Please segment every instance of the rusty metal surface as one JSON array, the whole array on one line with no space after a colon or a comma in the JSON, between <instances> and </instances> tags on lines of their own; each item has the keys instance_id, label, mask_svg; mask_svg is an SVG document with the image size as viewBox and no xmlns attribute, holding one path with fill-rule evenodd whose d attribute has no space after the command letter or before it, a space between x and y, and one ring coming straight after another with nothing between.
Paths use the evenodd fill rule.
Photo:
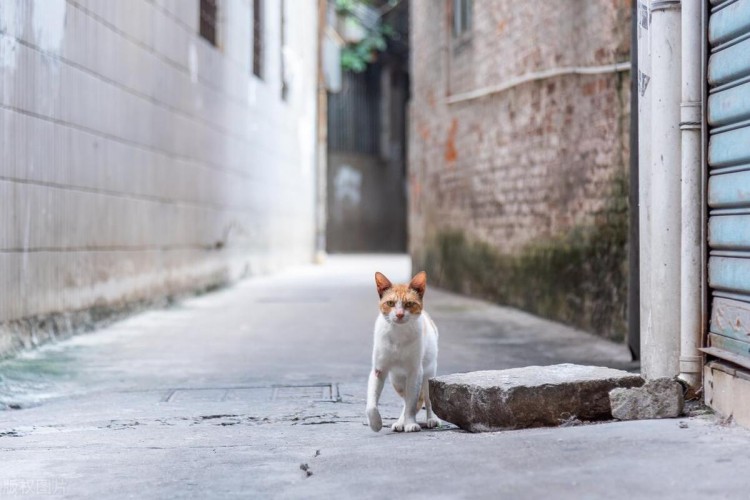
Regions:
<instances>
[{"instance_id":1,"label":"rusty metal surface","mask_svg":"<svg viewBox=\"0 0 750 500\"><path fill-rule=\"evenodd\" d=\"M741 341L731 338L711 333L709 336L709 346L717 348L725 351L744 356L750 356L750 343Z\"/></svg>"},{"instance_id":2,"label":"rusty metal surface","mask_svg":"<svg viewBox=\"0 0 750 500\"><path fill-rule=\"evenodd\" d=\"M716 298L713 304L710 323L710 332L750 343L750 303L743 302L724 298Z\"/></svg>"}]
</instances>

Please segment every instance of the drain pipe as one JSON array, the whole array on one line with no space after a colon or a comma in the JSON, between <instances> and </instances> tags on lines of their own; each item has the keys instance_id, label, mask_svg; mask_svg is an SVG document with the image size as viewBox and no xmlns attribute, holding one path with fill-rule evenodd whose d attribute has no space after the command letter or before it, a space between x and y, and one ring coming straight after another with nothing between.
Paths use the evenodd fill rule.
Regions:
<instances>
[{"instance_id":1,"label":"drain pipe","mask_svg":"<svg viewBox=\"0 0 750 500\"><path fill-rule=\"evenodd\" d=\"M650 270L651 254L651 108L652 97L651 73L650 9L649 0L639 0L637 7L637 47L638 69L636 77L638 90L638 218L639 238L638 246L639 258L639 281L640 285L639 304L639 359L643 362L644 357L649 358L645 348L646 339L651 339L651 274Z\"/></svg>"},{"instance_id":2,"label":"drain pipe","mask_svg":"<svg viewBox=\"0 0 750 500\"><path fill-rule=\"evenodd\" d=\"M639 212L636 208L639 204L639 128L640 112L638 87L639 79L639 31L638 14L640 2L633 2L631 9L631 59L630 82L630 135L629 182L628 207L629 224L627 257L628 263L628 284L627 317L628 322L627 343L633 360L640 360L640 310L639 225Z\"/></svg>"},{"instance_id":3,"label":"drain pipe","mask_svg":"<svg viewBox=\"0 0 750 500\"><path fill-rule=\"evenodd\" d=\"M650 178L651 182L650 204L651 208L650 246L651 250L650 273L650 327L642 340L642 371L645 378L676 377L679 373L680 333L681 212L680 113L680 88L681 66L680 46L681 25L679 0L665 0L651 2L651 46L652 94Z\"/></svg>"},{"instance_id":4,"label":"drain pipe","mask_svg":"<svg viewBox=\"0 0 750 500\"><path fill-rule=\"evenodd\" d=\"M680 377L695 391L701 384L702 357L698 350L701 346L703 325L702 318L703 285L702 272L702 240L703 236L701 143L702 109L701 57L702 51L702 1L692 0L683 3L681 28L682 32L682 97L680 123L681 139L682 236L680 327L681 348L680 353Z\"/></svg>"}]
</instances>

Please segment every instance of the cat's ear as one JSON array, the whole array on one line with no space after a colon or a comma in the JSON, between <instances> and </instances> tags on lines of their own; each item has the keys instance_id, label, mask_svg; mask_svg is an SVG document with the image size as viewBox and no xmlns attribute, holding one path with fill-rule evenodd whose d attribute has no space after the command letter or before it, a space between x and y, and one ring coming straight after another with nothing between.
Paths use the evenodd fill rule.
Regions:
<instances>
[{"instance_id":1,"label":"cat's ear","mask_svg":"<svg viewBox=\"0 0 750 500\"><path fill-rule=\"evenodd\" d=\"M375 272L375 280L378 293L382 299L384 292L391 288L392 284L388 278L380 272Z\"/></svg>"},{"instance_id":2,"label":"cat's ear","mask_svg":"<svg viewBox=\"0 0 750 500\"><path fill-rule=\"evenodd\" d=\"M417 292L421 299L424 295L426 288L427 275L423 270L413 277L410 283L409 282L409 287Z\"/></svg>"}]
</instances>

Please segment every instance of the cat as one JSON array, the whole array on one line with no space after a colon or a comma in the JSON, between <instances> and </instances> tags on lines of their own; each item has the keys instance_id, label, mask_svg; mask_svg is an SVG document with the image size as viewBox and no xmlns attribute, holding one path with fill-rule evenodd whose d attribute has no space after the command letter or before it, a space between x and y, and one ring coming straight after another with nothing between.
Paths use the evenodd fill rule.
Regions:
<instances>
[{"instance_id":1,"label":"cat","mask_svg":"<svg viewBox=\"0 0 750 500\"><path fill-rule=\"evenodd\" d=\"M382 427L382 419L378 409L378 404L386 377L390 377L394 389L404 400L403 412L397 422L392 425L392 430L398 432L414 432L422 430L415 418L424 403L427 415L426 428L438 427L440 422L432 412L428 380L436 375L438 348L438 329L423 307L423 300L426 289L426 272L419 272L407 285L394 285L384 274L377 272L375 276L377 291L380 298L380 311L375 322L372 370L369 374L366 414L370 428L377 433Z\"/></svg>"}]
</instances>

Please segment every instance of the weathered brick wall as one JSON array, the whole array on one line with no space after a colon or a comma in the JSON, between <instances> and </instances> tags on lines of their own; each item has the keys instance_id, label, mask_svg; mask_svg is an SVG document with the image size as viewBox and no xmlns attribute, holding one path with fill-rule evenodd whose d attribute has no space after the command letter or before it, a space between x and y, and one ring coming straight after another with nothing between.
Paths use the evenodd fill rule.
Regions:
<instances>
[{"instance_id":1,"label":"weathered brick wall","mask_svg":"<svg viewBox=\"0 0 750 500\"><path fill-rule=\"evenodd\" d=\"M614 338L621 338L625 330L629 95L629 72L620 70L596 74L561 74L513 84L515 78L562 68L599 66L629 61L630 1L574 0L512 2L508 0L474 0L473 28L468 39L457 43L449 28L448 2L415 1L411 3L412 89L409 159L410 207L410 248L416 266L427 268L433 283L507 303ZM481 96L470 98L465 93L487 88Z\"/></svg>"},{"instance_id":2,"label":"weathered brick wall","mask_svg":"<svg viewBox=\"0 0 750 500\"><path fill-rule=\"evenodd\" d=\"M252 1L224 0L219 2L219 47L215 47L199 36L199 0L141 0L1 0L0 5L0 354L22 343L35 342L110 308L216 285L244 274L312 260L314 240L314 181L317 15L315 2L265 1L265 74L262 80L252 75ZM281 100L281 5L286 5L285 64L289 86L288 99Z\"/></svg>"}]
</instances>

